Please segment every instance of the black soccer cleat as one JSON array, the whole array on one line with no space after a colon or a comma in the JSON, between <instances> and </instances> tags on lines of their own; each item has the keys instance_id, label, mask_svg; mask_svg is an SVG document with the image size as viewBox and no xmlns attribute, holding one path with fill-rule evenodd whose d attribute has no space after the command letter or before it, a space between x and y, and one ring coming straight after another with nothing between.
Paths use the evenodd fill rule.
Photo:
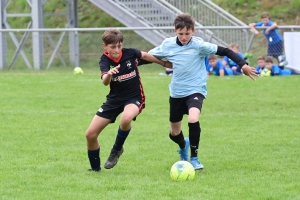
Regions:
<instances>
[{"instance_id":1,"label":"black soccer cleat","mask_svg":"<svg viewBox=\"0 0 300 200\"><path fill-rule=\"evenodd\" d=\"M105 163L104 168L106 169L110 169L114 167L117 163L119 158L122 154L124 151L123 146L122 149L120 151L116 151L112 149L110 154L106 162Z\"/></svg>"},{"instance_id":2,"label":"black soccer cleat","mask_svg":"<svg viewBox=\"0 0 300 200\"><path fill-rule=\"evenodd\" d=\"M90 172L101 172L101 167L99 168L93 168L87 170Z\"/></svg>"}]
</instances>

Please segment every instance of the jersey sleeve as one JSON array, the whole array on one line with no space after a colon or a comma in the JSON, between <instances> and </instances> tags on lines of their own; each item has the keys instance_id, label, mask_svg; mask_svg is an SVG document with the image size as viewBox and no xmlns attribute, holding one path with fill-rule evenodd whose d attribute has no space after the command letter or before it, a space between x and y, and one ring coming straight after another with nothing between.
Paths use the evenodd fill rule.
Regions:
<instances>
[{"instance_id":1,"label":"jersey sleeve","mask_svg":"<svg viewBox=\"0 0 300 200\"><path fill-rule=\"evenodd\" d=\"M274 22L270 20L267 24L267 26L271 26L275 23Z\"/></svg>"},{"instance_id":2,"label":"jersey sleeve","mask_svg":"<svg viewBox=\"0 0 300 200\"><path fill-rule=\"evenodd\" d=\"M167 56L166 52L168 51L164 51L164 41L162 44L150 50L148 53L160 59L165 58Z\"/></svg>"},{"instance_id":3,"label":"jersey sleeve","mask_svg":"<svg viewBox=\"0 0 300 200\"><path fill-rule=\"evenodd\" d=\"M107 74L107 73L110 69L110 64L108 60L109 59L106 59L104 55L103 55L100 60L99 64L101 73L101 79L103 75L106 74Z\"/></svg>"},{"instance_id":4,"label":"jersey sleeve","mask_svg":"<svg viewBox=\"0 0 300 200\"><path fill-rule=\"evenodd\" d=\"M130 49L133 51L134 56L138 59L140 59L142 55L141 51L137 49L133 48Z\"/></svg>"},{"instance_id":5,"label":"jersey sleeve","mask_svg":"<svg viewBox=\"0 0 300 200\"><path fill-rule=\"evenodd\" d=\"M229 58L226 56L224 56L223 59L228 65L229 63Z\"/></svg>"},{"instance_id":6,"label":"jersey sleeve","mask_svg":"<svg viewBox=\"0 0 300 200\"><path fill-rule=\"evenodd\" d=\"M280 69L277 65L273 65L272 70L272 74L275 75L279 75L280 73Z\"/></svg>"},{"instance_id":7,"label":"jersey sleeve","mask_svg":"<svg viewBox=\"0 0 300 200\"><path fill-rule=\"evenodd\" d=\"M218 45L207 42L199 42L199 54L202 56L206 56L211 54L215 54L217 51L217 46Z\"/></svg>"},{"instance_id":8,"label":"jersey sleeve","mask_svg":"<svg viewBox=\"0 0 300 200\"><path fill-rule=\"evenodd\" d=\"M257 26L262 26L264 24L261 22L257 22L253 25L256 27Z\"/></svg>"}]
</instances>

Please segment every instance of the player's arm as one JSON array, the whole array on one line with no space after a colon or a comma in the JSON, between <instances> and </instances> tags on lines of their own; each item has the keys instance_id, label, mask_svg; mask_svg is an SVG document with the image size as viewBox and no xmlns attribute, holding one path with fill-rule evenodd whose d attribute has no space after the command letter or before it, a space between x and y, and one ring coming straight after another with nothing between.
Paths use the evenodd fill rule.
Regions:
<instances>
[{"instance_id":1,"label":"player's arm","mask_svg":"<svg viewBox=\"0 0 300 200\"><path fill-rule=\"evenodd\" d=\"M224 75L224 69L222 67L220 70L219 68L219 73L220 77L223 77Z\"/></svg>"},{"instance_id":2,"label":"player's arm","mask_svg":"<svg viewBox=\"0 0 300 200\"><path fill-rule=\"evenodd\" d=\"M266 32L268 35L270 31L277 28L277 24L274 22L273 21L272 25L267 28L265 32Z\"/></svg>"},{"instance_id":3,"label":"player's arm","mask_svg":"<svg viewBox=\"0 0 300 200\"><path fill-rule=\"evenodd\" d=\"M103 73L102 78L102 82L105 86L106 85L110 84L111 80L113 74L115 74L119 73L120 63L119 65L109 70L108 72L104 73Z\"/></svg>"},{"instance_id":4,"label":"player's arm","mask_svg":"<svg viewBox=\"0 0 300 200\"><path fill-rule=\"evenodd\" d=\"M149 61L147 62L152 62L157 63L163 66L164 67L168 68L172 68L172 63L168 61L165 61L161 60L154 56L146 52L141 51L141 59L144 60Z\"/></svg>"},{"instance_id":5,"label":"player's arm","mask_svg":"<svg viewBox=\"0 0 300 200\"><path fill-rule=\"evenodd\" d=\"M223 48L225 47L218 46L217 49L216 55L222 56L226 56L233 60L238 65L240 66L243 71L244 74L248 76L252 79L254 80L256 79L252 76L257 76L256 72L255 74L255 69L249 66L247 62L234 52L228 48Z\"/></svg>"},{"instance_id":6,"label":"player's arm","mask_svg":"<svg viewBox=\"0 0 300 200\"><path fill-rule=\"evenodd\" d=\"M259 34L259 32L255 27L255 23L250 23L249 26L252 31L257 35Z\"/></svg>"}]
</instances>

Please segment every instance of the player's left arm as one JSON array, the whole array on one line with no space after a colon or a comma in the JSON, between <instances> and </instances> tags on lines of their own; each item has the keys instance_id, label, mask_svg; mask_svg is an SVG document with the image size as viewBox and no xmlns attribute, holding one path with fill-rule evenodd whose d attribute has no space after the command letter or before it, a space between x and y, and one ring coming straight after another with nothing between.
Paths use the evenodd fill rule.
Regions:
<instances>
[{"instance_id":1,"label":"player's left arm","mask_svg":"<svg viewBox=\"0 0 300 200\"><path fill-rule=\"evenodd\" d=\"M270 31L277 28L278 25L274 22L271 24L269 24L271 25L267 28L265 32L266 32L268 35Z\"/></svg>"},{"instance_id":2,"label":"player's left arm","mask_svg":"<svg viewBox=\"0 0 300 200\"><path fill-rule=\"evenodd\" d=\"M163 66L164 67L168 68L172 68L172 63L168 61L164 61L146 52L141 51L141 59L144 60L149 61L147 62L152 62L157 63Z\"/></svg>"},{"instance_id":3,"label":"player's left arm","mask_svg":"<svg viewBox=\"0 0 300 200\"><path fill-rule=\"evenodd\" d=\"M218 45L216 55L222 56L226 56L233 60L238 65L240 66L243 71L244 74L248 76L253 80L255 80L256 79L252 76L257 76L257 74L255 72L255 68L250 67L247 62L234 52L228 48L223 47L219 46Z\"/></svg>"}]
</instances>

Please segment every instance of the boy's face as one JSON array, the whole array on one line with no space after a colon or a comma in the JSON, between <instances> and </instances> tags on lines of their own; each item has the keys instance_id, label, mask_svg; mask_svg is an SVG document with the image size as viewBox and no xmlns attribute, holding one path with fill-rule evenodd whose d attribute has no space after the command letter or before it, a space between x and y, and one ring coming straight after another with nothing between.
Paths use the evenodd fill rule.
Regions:
<instances>
[{"instance_id":1,"label":"boy's face","mask_svg":"<svg viewBox=\"0 0 300 200\"><path fill-rule=\"evenodd\" d=\"M217 59L209 59L209 64L213 67L215 67L217 63Z\"/></svg>"},{"instance_id":2,"label":"boy's face","mask_svg":"<svg viewBox=\"0 0 300 200\"><path fill-rule=\"evenodd\" d=\"M238 51L240 50L236 47L232 47L231 50L236 53L240 52Z\"/></svg>"},{"instance_id":3,"label":"boy's face","mask_svg":"<svg viewBox=\"0 0 300 200\"><path fill-rule=\"evenodd\" d=\"M103 43L102 45L104 49L109 55L110 57L114 59L118 59L120 55L123 45L123 43L121 42L114 44L107 44L107 45Z\"/></svg>"},{"instance_id":4,"label":"boy's face","mask_svg":"<svg viewBox=\"0 0 300 200\"><path fill-rule=\"evenodd\" d=\"M188 43L195 32L195 28L194 30L190 29L187 29L186 27L182 29L175 29L175 33L179 40L183 45L186 45Z\"/></svg>"},{"instance_id":5,"label":"boy's face","mask_svg":"<svg viewBox=\"0 0 300 200\"><path fill-rule=\"evenodd\" d=\"M266 68L270 70L272 70L273 63L269 62L266 62Z\"/></svg>"},{"instance_id":6,"label":"boy's face","mask_svg":"<svg viewBox=\"0 0 300 200\"><path fill-rule=\"evenodd\" d=\"M265 67L266 64L264 60L257 60L257 65L261 68Z\"/></svg>"},{"instance_id":7,"label":"boy's face","mask_svg":"<svg viewBox=\"0 0 300 200\"><path fill-rule=\"evenodd\" d=\"M269 18L262 18L262 23L266 26L268 24L269 20Z\"/></svg>"}]
</instances>

